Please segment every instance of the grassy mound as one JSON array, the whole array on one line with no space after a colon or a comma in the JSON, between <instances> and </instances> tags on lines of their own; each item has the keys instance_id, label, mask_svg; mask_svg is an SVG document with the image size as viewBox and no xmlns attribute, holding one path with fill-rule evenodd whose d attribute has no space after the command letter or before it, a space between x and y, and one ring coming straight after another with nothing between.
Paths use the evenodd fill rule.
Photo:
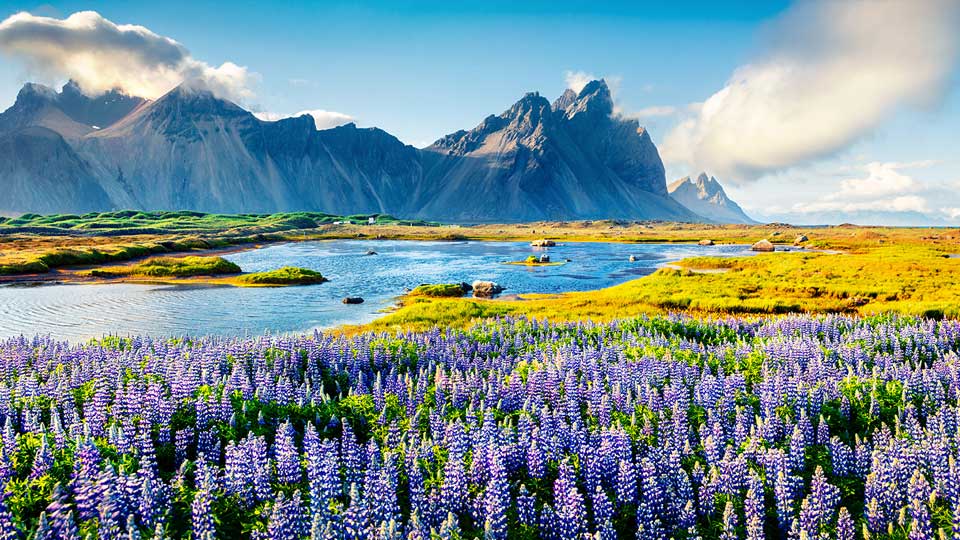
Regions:
<instances>
[{"instance_id":1,"label":"grassy mound","mask_svg":"<svg viewBox=\"0 0 960 540\"><path fill-rule=\"evenodd\" d=\"M454 284L429 284L421 285L410 292L410 296L420 296L440 298L445 297L461 297L467 292L462 284L456 283Z\"/></svg>"},{"instance_id":2,"label":"grassy mound","mask_svg":"<svg viewBox=\"0 0 960 540\"><path fill-rule=\"evenodd\" d=\"M237 277L235 280L238 284L245 285L302 285L323 283L328 280L319 272L303 268L286 266L276 270L246 274Z\"/></svg>"},{"instance_id":3,"label":"grassy mound","mask_svg":"<svg viewBox=\"0 0 960 540\"><path fill-rule=\"evenodd\" d=\"M239 266L221 257L187 256L189 257L160 257L152 258L135 265L103 268L91 270L90 275L100 277L139 276L146 277L179 277L208 276L239 273L243 270Z\"/></svg>"}]
</instances>

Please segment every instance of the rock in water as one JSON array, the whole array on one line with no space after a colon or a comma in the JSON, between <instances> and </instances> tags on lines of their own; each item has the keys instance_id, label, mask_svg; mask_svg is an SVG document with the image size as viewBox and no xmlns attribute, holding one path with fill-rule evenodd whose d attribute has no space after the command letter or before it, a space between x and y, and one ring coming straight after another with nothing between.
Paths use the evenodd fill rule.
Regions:
<instances>
[{"instance_id":1,"label":"rock in water","mask_svg":"<svg viewBox=\"0 0 960 540\"><path fill-rule=\"evenodd\" d=\"M472 285L474 297L485 298L490 298L504 291L504 288L495 282L476 280Z\"/></svg>"},{"instance_id":2,"label":"rock in water","mask_svg":"<svg viewBox=\"0 0 960 540\"><path fill-rule=\"evenodd\" d=\"M343 304L360 304L364 303L364 299L360 297L346 297L342 299Z\"/></svg>"},{"instance_id":3,"label":"rock in water","mask_svg":"<svg viewBox=\"0 0 960 540\"><path fill-rule=\"evenodd\" d=\"M556 244L553 240L541 239L533 241L530 245L533 247L554 247Z\"/></svg>"},{"instance_id":4,"label":"rock in water","mask_svg":"<svg viewBox=\"0 0 960 540\"><path fill-rule=\"evenodd\" d=\"M703 239L698 242L698 245L703 246L713 246L715 242L709 239Z\"/></svg>"},{"instance_id":5,"label":"rock in water","mask_svg":"<svg viewBox=\"0 0 960 540\"><path fill-rule=\"evenodd\" d=\"M630 261L628 262L636 262L637 260L636 256L634 255L630 255L628 260Z\"/></svg>"},{"instance_id":6,"label":"rock in water","mask_svg":"<svg viewBox=\"0 0 960 540\"><path fill-rule=\"evenodd\" d=\"M761 252L774 252L776 248L768 239L764 239L755 243L751 248L752 251Z\"/></svg>"}]
</instances>

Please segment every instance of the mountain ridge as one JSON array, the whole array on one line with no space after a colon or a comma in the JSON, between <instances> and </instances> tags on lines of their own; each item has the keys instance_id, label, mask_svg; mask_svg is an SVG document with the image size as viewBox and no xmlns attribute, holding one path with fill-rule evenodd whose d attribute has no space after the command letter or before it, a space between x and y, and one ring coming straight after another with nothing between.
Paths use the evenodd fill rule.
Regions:
<instances>
[{"instance_id":1,"label":"mountain ridge","mask_svg":"<svg viewBox=\"0 0 960 540\"><path fill-rule=\"evenodd\" d=\"M415 149L379 128L360 128L353 124L318 131L310 115L270 122L202 88L177 87L152 102L113 91L96 97L84 96L73 82L58 92L40 85L26 85L14 105L0 115L0 134L8 139L6 149L32 147L25 155L41 155L46 147L53 160L16 160L16 170L0 175L0 185L23 195L0 212L107 210L116 208L190 210L237 213L310 210L345 213L384 213L441 221L478 222L617 218L692 221L703 219L668 196L662 162L649 134L635 121L615 116L609 89L603 80L589 82L579 93L569 90L552 103L536 92L527 93L500 115L489 115L474 128L450 133L425 149ZM57 187L39 176L58 177L71 197L47 193ZM88 186L91 196L73 197ZM42 137L32 128L46 129Z\"/></svg>"},{"instance_id":2,"label":"mountain ridge","mask_svg":"<svg viewBox=\"0 0 960 540\"><path fill-rule=\"evenodd\" d=\"M738 204L728 197L720 182L715 177L709 176L702 171L695 180L689 176L678 179L667 186L667 190L672 198L692 211L711 220L724 223L754 224L758 222L747 215Z\"/></svg>"}]
</instances>

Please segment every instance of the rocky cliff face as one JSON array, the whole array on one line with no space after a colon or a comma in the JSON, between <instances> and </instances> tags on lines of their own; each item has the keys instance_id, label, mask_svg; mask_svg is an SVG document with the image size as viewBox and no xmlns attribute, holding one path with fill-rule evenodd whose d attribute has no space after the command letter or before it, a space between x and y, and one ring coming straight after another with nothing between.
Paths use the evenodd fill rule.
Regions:
<instances>
[{"instance_id":1,"label":"rocky cliff face","mask_svg":"<svg viewBox=\"0 0 960 540\"><path fill-rule=\"evenodd\" d=\"M34 84L24 88L13 107L0 115L0 162L10 156L0 174L0 187L19 194L0 211L69 212L116 208L151 209L186 209L215 212L264 212L310 210L338 213L383 213L437 220L462 222L591 219L605 218L695 220L699 217L668 196L662 162L648 134L634 121L615 117L609 90L603 81L593 81L578 93L568 91L552 104L536 93L528 94L499 116L490 116L472 130L450 134L423 151L406 145L382 130L358 128L352 124L318 132L311 116L267 122L205 90L181 87L152 102L113 92L91 99L70 83L60 93ZM28 146L34 150L12 157L10 153Z\"/></svg>"},{"instance_id":2,"label":"rocky cliff face","mask_svg":"<svg viewBox=\"0 0 960 540\"><path fill-rule=\"evenodd\" d=\"M431 190L420 212L421 217L436 216L455 221L517 221L609 218L693 220L695 216L667 196L662 162L648 134L634 121L614 117L610 93L604 81L593 81L578 94L569 90L553 104L536 93L528 94L501 115L488 117L474 129L448 135L425 149L426 184Z\"/></svg>"},{"instance_id":3,"label":"rocky cliff face","mask_svg":"<svg viewBox=\"0 0 960 540\"><path fill-rule=\"evenodd\" d=\"M695 213L716 222L723 223L737 223L748 224L757 223L742 210L739 205L728 197L720 183L713 177L708 177L706 173L702 173L695 179L687 177L676 180L667 187L671 197Z\"/></svg>"}]
</instances>

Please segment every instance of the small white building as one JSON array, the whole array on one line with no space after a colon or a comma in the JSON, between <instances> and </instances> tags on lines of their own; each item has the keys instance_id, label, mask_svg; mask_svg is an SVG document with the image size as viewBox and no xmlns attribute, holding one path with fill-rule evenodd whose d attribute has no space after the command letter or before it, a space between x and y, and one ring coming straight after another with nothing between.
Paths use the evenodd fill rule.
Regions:
<instances>
[{"instance_id":1,"label":"small white building","mask_svg":"<svg viewBox=\"0 0 960 540\"><path fill-rule=\"evenodd\" d=\"M372 225L376 223L376 217L371 216L371 217L368 218L368 224Z\"/></svg>"}]
</instances>

